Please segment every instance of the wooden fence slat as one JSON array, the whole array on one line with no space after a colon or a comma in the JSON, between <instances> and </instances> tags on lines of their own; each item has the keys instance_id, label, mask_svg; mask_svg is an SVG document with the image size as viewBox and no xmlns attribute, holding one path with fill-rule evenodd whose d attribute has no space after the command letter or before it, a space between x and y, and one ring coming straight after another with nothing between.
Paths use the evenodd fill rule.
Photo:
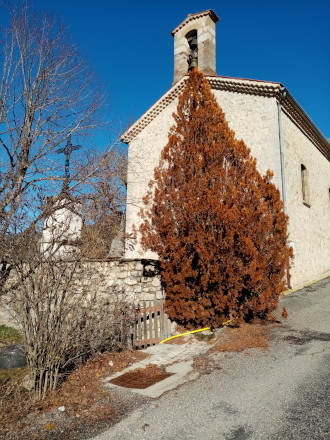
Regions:
<instances>
[{"instance_id":1,"label":"wooden fence slat","mask_svg":"<svg viewBox=\"0 0 330 440\"><path fill-rule=\"evenodd\" d=\"M155 342L156 344L159 343L158 334L158 300L154 301L154 324Z\"/></svg>"},{"instance_id":2,"label":"wooden fence slat","mask_svg":"<svg viewBox=\"0 0 330 440\"><path fill-rule=\"evenodd\" d=\"M168 317L166 313L164 313L164 317L166 324L166 333L165 338L169 336L170 332L169 321Z\"/></svg>"},{"instance_id":3,"label":"wooden fence slat","mask_svg":"<svg viewBox=\"0 0 330 440\"><path fill-rule=\"evenodd\" d=\"M164 320L164 304L162 301L161 306L161 340L165 339L165 335Z\"/></svg>"},{"instance_id":4,"label":"wooden fence slat","mask_svg":"<svg viewBox=\"0 0 330 440\"><path fill-rule=\"evenodd\" d=\"M133 335L132 345L133 349L137 341L137 329L138 317L136 308L134 313L133 330Z\"/></svg>"},{"instance_id":5,"label":"wooden fence slat","mask_svg":"<svg viewBox=\"0 0 330 440\"><path fill-rule=\"evenodd\" d=\"M142 320L141 313L141 308L139 303L138 316L138 344L140 348L142 344L142 323L141 318Z\"/></svg>"},{"instance_id":6,"label":"wooden fence slat","mask_svg":"<svg viewBox=\"0 0 330 440\"><path fill-rule=\"evenodd\" d=\"M138 348L147 348L149 344L151 346L160 342L171 334L171 324L166 312L164 300L146 300L138 302L136 310L136 317L134 323L134 328L132 329L133 345Z\"/></svg>"},{"instance_id":7,"label":"wooden fence slat","mask_svg":"<svg viewBox=\"0 0 330 440\"><path fill-rule=\"evenodd\" d=\"M145 348L147 348L147 320L146 305L146 301L143 301L143 318L144 324L143 322L144 327L143 342L144 349Z\"/></svg>"},{"instance_id":8,"label":"wooden fence slat","mask_svg":"<svg viewBox=\"0 0 330 440\"><path fill-rule=\"evenodd\" d=\"M152 303L153 305L152 301L149 301L148 315L149 319L149 336L150 346L152 346L152 332Z\"/></svg>"}]
</instances>

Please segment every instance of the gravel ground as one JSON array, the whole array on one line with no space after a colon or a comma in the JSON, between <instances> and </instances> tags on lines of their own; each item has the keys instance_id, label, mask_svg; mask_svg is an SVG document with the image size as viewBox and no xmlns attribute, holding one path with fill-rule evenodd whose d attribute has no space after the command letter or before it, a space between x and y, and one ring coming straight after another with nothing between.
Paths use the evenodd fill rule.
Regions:
<instances>
[{"instance_id":1,"label":"gravel ground","mask_svg":"<svg viewBox=\"0 0 330 440\"><path fill-rule=\"evenodd\" d=\"M329 395L330 337L329 312L330 300L330 277L321 282L290 295L281 301L280 307L285 306L289 314L288 320L283 320L283 325L272 329L270 348L265 352L255 349L233 354L215 353L216 359L221 369L204 376L141 406L116 425L93 439L98 440L151 439L164 440L208 439L225 440L325 440L330 438L329 412L327 406L327 399Z\"/></svg>"}]
</instances>

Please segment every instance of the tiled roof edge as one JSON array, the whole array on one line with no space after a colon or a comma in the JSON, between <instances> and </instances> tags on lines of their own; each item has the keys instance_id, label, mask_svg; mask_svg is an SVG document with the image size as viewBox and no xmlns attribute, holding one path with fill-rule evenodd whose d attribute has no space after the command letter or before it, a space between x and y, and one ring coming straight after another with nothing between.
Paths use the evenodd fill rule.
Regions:
<instances>
[{"instance_id":1,"label":"tiled roof edge","mask_svg":"<svg viewBox=\"0 0 330 440\"><path fill-rule=\"evenodd\" d=\"M128 144L138 134L169 104L182 92L188 79L188 75L186 75L173 86L160 98L134 123L122 134L121 141ZM280 89L281 85L280 83L265 82L257 80L238 79L236 78L212 76L206 76L211 86L211 88L251 94L270 94L274 97L274 89Z\"/></svg>"},{"instance_id":2,"label":"tiled roof edge","mask_svg":"<svg viewBox=\"0 0 330 440\"><path fill-rule=\"evenodd\" d=\"M121 135L120 140L125 143L129 143L133 139L169 104L182 92L185 86L188 76L184 77L173 86L163 95L134 123Z\"/></svg>"},{"instance_id":3,"label":"tiled roof edge","mask_svg":"<svg viewBox=\"0 0 330 440\"><path fill-rule=\"evenodd\" d=\"M215 76L206 76L207 79L212 89L223 90L238 93L269 97L275 97L281 104L286 113L292 118L322 153L330 160L330 144L315 125L305 112L281 83L257 80ZM188 75L186 75L170 89L153 105L132 125L122 134L121 141L125 143L129 143L165 108L182 92L188 79Z\"/></svg>"},{"instance_id":4,"label":"tiled roof edge","mask_svg":"<svg viewBox=\"0 0 330 440\"><path fill-rule=\"evenodd\" d=\"M282 87L281 94L278 98L281 104L283 109L288 115L293 120L320 151L330 162L330 144L306 113L293 97L285 88Z\"/></svg>"},{"instance_id":5,"label":"tiled roof edge","mask_svg":"<svg viewBox=\"0 0 330 440\"><path fill-rule=\"evenodd\" d=\"M187 24L191 21L195 20L202 17L209 15L215 23L220 20L216 13L212 10L206 10L204 11L199 12L192 14L188 14L188 15L185 20L182 21L171 33L172 36Z\"/></svg>"}]
</instances>

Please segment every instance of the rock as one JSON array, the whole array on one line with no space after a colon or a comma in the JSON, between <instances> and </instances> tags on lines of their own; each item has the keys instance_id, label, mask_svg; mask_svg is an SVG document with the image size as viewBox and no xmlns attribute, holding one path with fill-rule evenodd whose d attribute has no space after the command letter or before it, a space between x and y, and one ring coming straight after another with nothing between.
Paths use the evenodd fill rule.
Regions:
<instances>
[{"instance_id":1,"label":"rock","mask_svg":"<svg viewBox=\"0 0 330 440\"><path fill-rule=\"evenodd\" d=\"M137 281L134 279L128 279L125 281L127 285L132 286L137 284Z\"/></svg>"},{"instance_id":2,"label":"rock","mask_svg":"<svg viewBox=\"0 0 330 440\"><path fill-rule=\"evenodd\" d=\"M159 287L160 285L160 280L157 276L157 278L155 277L152 282L152 286L155 287Z\"/></svg>"},{"instance_id":3,"label":"rock","mask_svg":"<svg viewBox=\"0 0 330 440\"><path fill-rule=\"evenodd\" d=\"M24 352L24 348L23 344L12 344L0 348L0 369L20 368L26 366L27 362L26 356Z\"/></svg>"},{"instance_id":4,"label":"rock","mask_svg":"<svg viewBox=\"0 0 330 440\"><path fill-rule=\"evenodd\" d=\"M134 289L134 292L137 293L141 293L142 292L142 288L141 285L136 285Z\"/></svg>"},{"instance_id":5,"label":"rock","mask_svg":"<svg viewBox=\"0 0 330 440\"><path fill-rule=\"evenodd\" d=\"M30 391L31 390L34 388L34 383L30 376L30 374L27 374L23 379L21 383L21 386L26 389Z\"/></svg>"},{"instance_id":6,"label":"rock","mask_svg":"<svg viewBox=\"0 0 330 440\"><path fill-rule=\"evenodd\" d=\"M67 409L66 408L65 406L62 406L58 407L58 409L59 412L63 412Z\"/></svg>"},{"instance_id":7,"label":"rock","mask_svg":"<svg viewBox=\"0 0 330 440\"><path fill-rule=\"evenodd\" d=\"M163 291L161 290L163 289L158 289L156 292L156 299L163 299L165 296Z\"/></svg>"}]
</instances>

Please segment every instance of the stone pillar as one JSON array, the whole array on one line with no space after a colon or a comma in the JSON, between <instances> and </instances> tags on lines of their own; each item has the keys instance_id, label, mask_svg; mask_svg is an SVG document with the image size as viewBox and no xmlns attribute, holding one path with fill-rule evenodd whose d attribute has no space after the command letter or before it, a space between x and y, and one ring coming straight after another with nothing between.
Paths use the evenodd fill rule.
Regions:
<instances>
[{"instance_id":1,"label":"stone pillar","mask_svg":"<svg viewBox=\"0 0 330 440\"><path fill-rule=\"evenodd\" d=\"M188 71L188 65L187 61L189 54L189 47L186 35L193 30L197 30L198 50L198 67L205 75L216 75L216 49L215 26L216 23L219 19L215 13L211 10L207 10L196 14L189 14L185 20L174 29L171 33L174 38L174 83L180 80Z\"/></svg>"}]
</instances>

